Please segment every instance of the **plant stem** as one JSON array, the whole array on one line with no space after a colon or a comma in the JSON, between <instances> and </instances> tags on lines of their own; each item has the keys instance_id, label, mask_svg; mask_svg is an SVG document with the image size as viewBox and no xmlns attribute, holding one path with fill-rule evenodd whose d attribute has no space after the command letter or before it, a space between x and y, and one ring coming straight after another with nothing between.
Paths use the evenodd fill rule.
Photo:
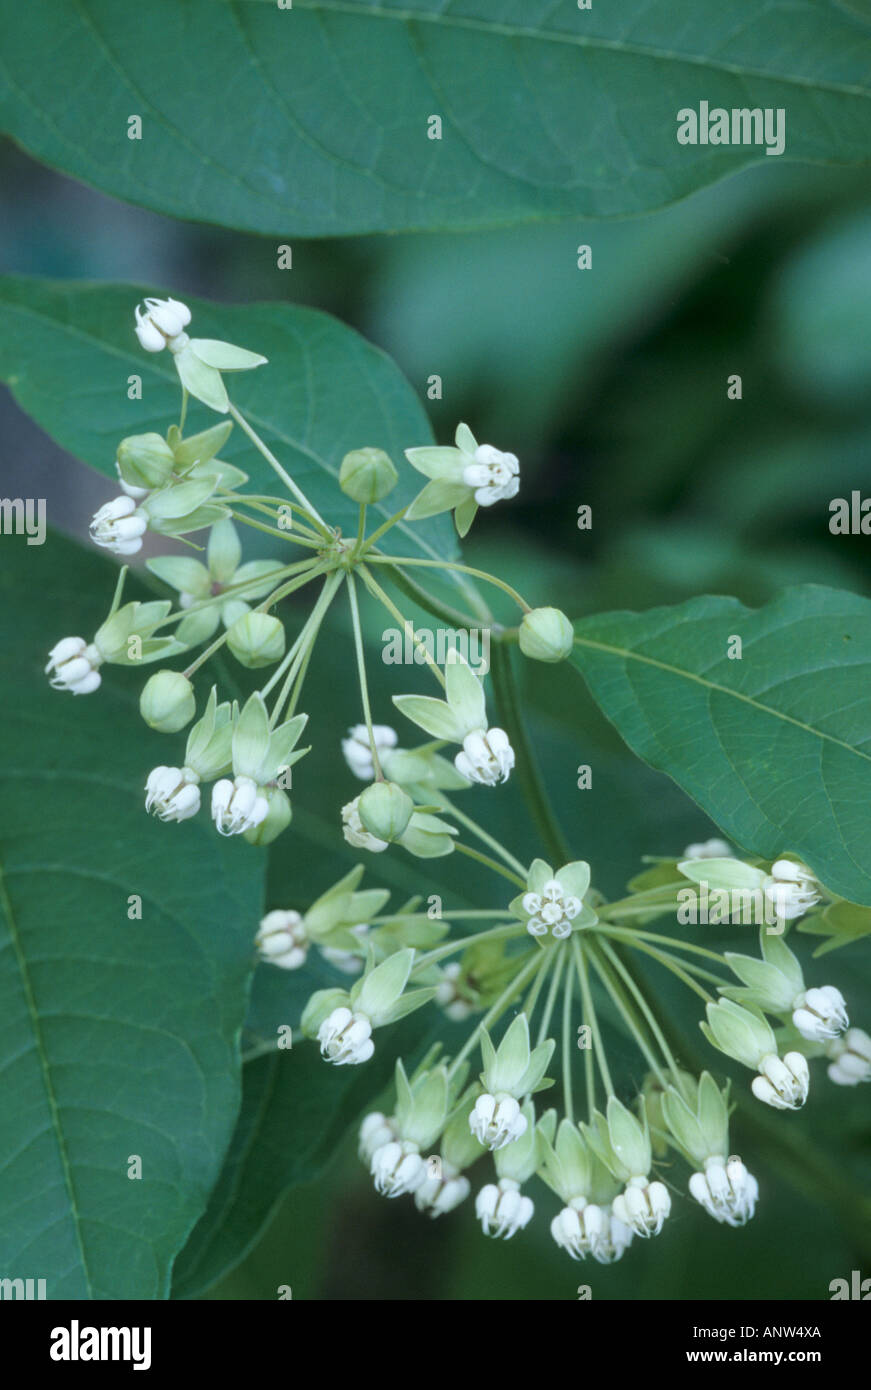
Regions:
<instances>
[{"instance_id":1,"label":"plant stem","mask_svg":"<svg viewBox=\"0 0 871 1390\"><path fill-rule=\"evenodd\" d=\"M426 661L430 669L443 688L446 684L445 678L439 667L427 650L425 644L420 642L413 630L413 626L393 603L365 566L361 565L359 570L360 576L372 595L388 610L397 622L405 629L406 625L412 629L411 634L416 647L422 650Z\"/></svg>"},{"instance_id":2,"label":"plant stem","mask_svg":"<svg viewBox=\"0 0 871 1390\"><path fill-rule=\"evenodd\" d=\"M556 957L555 967L550 986L536 1041L536 1046L540 1045L547 1035L564 968L568 958L566 950L556 949L554 953Z\"/></svg>"},{"instance_id":3,"label":"plant stem","mask_svg":"<svg viewBox=\"0 0 871 1390\"><path fill-rule=\"evenodd\" d=\"M481 826L465 813L458 809L452 801L439 792L438 797L446 813L451 815L478 837L484 843L501 855L508 866L521 876L525 883L528 870L525 866Z\"/></svg>"},{"instance_id":4,"label":"plant stem","mask_svg":"<svg viewBox=\"0 0 871 1390\"><path fill-rule=\"evenodd\" d=\"M265 443L232 402L229 405L229 412L233 419L238 423L257 449L270 465L291 493L307 511L310 520L314 522L317 528L326 539L331 539L332 534L320 515Z\"/></svg>"},{"instance_id":5,"label":"plant stem","mask_svg":"<svg viewBox=\"0 0 871 1390\"><path fill-rule=\"evenodd\" d=\"M409 598L433 616L449 624L450 628L470 629L475 628L482 619L472 617L455 609L435 598L398 569L394 568L389 571L389 579ZM489 617L482 621L491 622Z\"/></svg>"},{"instance_id":6,"label":"plant stem","mask_svg":"<svg viewBox=\"0 0 871 1390\"><path fill-rule=\"evenodd\" d=\"M678 1066L669 1045L657 1020L638 985L613 946L604 940L596 944L596 950L600 949L607 956L613 967L624 981L638 1004L659 1047L673 1075L678 1089L683 1093L685 1089Z\"/></svg>"},{"instance_id":7,"label":"plant stem","mask_svg":"<svg viewBox=\"0 0 871 1390\"><path fill-rule=\"evenodd\" d=\"M374 733L369 695L359 611L354 576L349 572L346 577L351 609L355 649L357 662L359 683L365 723L368 733L376 781L384 781ZM361 507L361 521L365 509Z\"/></svg>"},{"instance_id":8,"label":"plant stem","mask_svg":"<svg viewBox=\"0 0 871 1390\"><path fill-rule=\"evenodd\" d=\"M562 1069L565 1116L573 1123L574 1119L572 1077L571 1064L572 1059L571 1046L571 1010L573 987L570 973L563 995L562 1046Z\"/></svg>"},{"instance_id":9,"label":"plant stem","mask_svg":"<svg viewBox=\"0 0 871 1390\"><path fill-rule=\"evenodd\" d=\"M612 977L602 961L590 951L590 958L600 978L624 1022L629 1033L648 1065L664 1088L669 1084L646 1040L638 1019L629 1005L624 994Z\"/></svg>"},{"instance_id":10,"label":"plant stem","mask_svg":"<svg viewBox=\"0 0 871 1390\"><path fill-rule=\"evenodd\" d=\"M530 607L516 590L510 585L487 572L455 562L408 557L400 557L382 556L377 554L368 556L368 563L390 564L400 567L408 566L433 567L448 571L454 571L480 579L500 589L510 596L523 613L531 611Z\"/></svg>"},{"instance_id":11,"label":"plant stem","mask_svg":"<svg viewBox=\"0 0 871 1390\"><path fill-rule=\"evenodd\" d=\"M526 880L521 878L494 860L474 849L455 841L455 850L483 864L502 876L521 889L526 890Z\"/></svg>"},{"instance_id":12,"label":"plant stem","mask_svg":"<svg viewBox=\"0 0 871 1390\"><path fill-rule=\"evenodd\" d=\"M589 986L586 958L577 935L573 934L571 938L571 944L581 991L584 1019L590 1026L593 1042L593 1050L607 1097L614 1094L596 1013Z\"/></svg>"},{"instance_id":13,"label":"plant stem","mask_svg":"<svg viewBox=\"0 0 871 1390\"><path fill-rule=\"evenodd\" d=\"M526 931L516 920L515 922L452 940L418 958L412 969L411 974L415 974L420 970L448 957L464 950L469 946L487 939L493 940L505 938L518 937ZM374 918L373 924L381 919ZM393 918L386 918L387 922Z\"/></svg>"},{"instance_id":14,"label":"plant stem","mask_svg":"<svg viewBox=\"0 0 871 1390\"><path fill-rule=\"evenodd\" d=\"M537 763L534 757L519 708L512 670L510 651L497 645L491 650L491 671L495 696L501 720L514 750L518 775L529 812L547 852L553 860L554 870L570 861L571 854L549 802Z\"/></svg>"}]
</instances>

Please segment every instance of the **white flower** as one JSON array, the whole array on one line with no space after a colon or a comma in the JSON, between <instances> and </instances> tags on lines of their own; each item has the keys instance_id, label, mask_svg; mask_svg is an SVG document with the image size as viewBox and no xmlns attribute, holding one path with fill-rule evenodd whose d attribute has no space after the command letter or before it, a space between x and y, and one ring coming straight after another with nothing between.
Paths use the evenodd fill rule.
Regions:
<instances>
[{"instance_id":1,"label":"white flower","mask_svg":"<svg viewBox=\"0 0 871 1390\"><path fill-rule=\"evenodd\" d=\"M632 1240L633 1230L615 1215L611 1207L588 1204L584 1197L575 1199L552 1220L550 1229L553 1239L575 1259L584 1258L589 1253L600 1263L611 1263L620 1258Z\"/></svg>"},{"instance_id":2,"label":"white flower","mask_svg":"<svg viewBox=\"0 0 871 1390\"><path fill-rule=\"evenodd\" d=\"M604 1222L603 1210L598 1206L588 1204L585 1198L578 1198L562 1209L552 1221L550 1227L551 1235L558 1245L567 1251L573 1259L582 1259L592 1252L593 1242L600 1239Z\"/></svg>"},{"instance_id":3,"label":"white flower","mask_svg":"<svg viewBox=\"0 0 871 1390\"><path fill-rule=\"evenodd\" d=\"M734 1156L725 1161L719 1156L712 1156L705 1161L705 1172L694 1172L689 1181L689 1192L715 1220L733 1227L742 1226L753 1217L758 1194L758 1184L754 1176L749 1173L740 1158Z\"/></svg>"},{"instance_id":4,"label":"white flower","mask_svg":"<svg viewBox=\"0 0 871 1390\"><path fill-rule=\"evenodd\" d=\"M805 865L783 859L773 863L770 875L763 882L763 893L774 904L779 918L791 920L801 917L820 901L819 884Z\"/></svg>"},{"instance_id":5,"label":"white flower","mask_svg":"<svg viewBox=\"0 0 871 1390\"><path fill-rule=\"evenodd\" d=\"M359 813L359 796L351 802L342 807L343 835L346 841L356 848L361 848L376 852L382 852L388 848L388 842L373 835L364 829Z\"/></svg>"},{"instance_id":6,"label":"white flower","mask_svg":"<svg viewBox=\"0 0 871 1390\"><path fill-rule=\"evenodd\" d=\"M131 496L119 496L101 507L95 514L89 527L92 540L98 545L120 555L133 555L142 548L142 537L147 529L147 517L137 510L136 500Z\"/></svg>"},{"instance_id":7,"label":"white flower","mask_svg":"<svg viewBox=\"0 0 871 1390\"><path fill-rule=\"evenodd\" d=\"M488 1184L478 1192L475 1204L476 1215L481 1223L484 1234L496 1238L510 1239L518 1230L525 1228L533 1216L534 1208L532 1200L521 1193L519 1182L509 1178L501 1178L497 1184Z\"/></svg>"},{"instance_id":8,"label":"white flower","mask_svg":"<svg viewBox=\"0 0 871 1390\"><path fill-rule=\"evenodd\" d=\"M763 1057L758 1068L760 1074L754 1078L751 1088L756 1098L777 1109L796 1109L803 1105L808 1095L809 1083L809 1071L807 1061L803 1054L796 1051L786 1052L782 1060L773 1053Z\"/></svg>"},{"instance_id":9,"label":"white flower","mask_svg":"<svg viewBox=\"0 0 871 1390\"><path fill-rule=\"evenodd\" d=\"M794 1001L793 1024L802 1036L812 1041L825 1041L839 1036L850 1026L844 998L840 991L832 985L808 989Z\"/></svg>"},{"instance_id":10,"label":"white flower","mask_svg":"<svg viewBox=\"0 0 871 1390\"><path fill-rule=\"evenodd\" d=\"M199 809L201 797L198 774L188 767L179 767L158 766L151 771L147 779L145 809L165 822L179 822L194 816Z\"/></svg>"},{"instance_id":11,"label":"white flower","mask_svg":"<svg viewBox=\"0 0 871 1390\"><path fill-rule=\"evenodd\" d=\"M599 1237L593 1244L591 1253L597 1262L605 1264L615 1262L620 1259L632 1241L633 1231L615 1212L613 1207L602 1208L603 1220L602 1227Z\"/></svg>"},{"instance_id":12,"label":"white flower","mask_svg":"<svg viewBox=\"0 0 871 1390\"><path fill-rule=\"evenodd\" d=\"M372 1156L370 1168L376 1189L380 1194L393 1198L418 1189L427 1178L427 1166L420 1154L417 1145L411 1142L394 1140L378 1148Z\"/></svg>"},{"instance_id":13,"label":"white flower","mask_svg":"<svg viewBox=\"0 0 871 1390\"><path fill-rule=\"evenodd\" d=\"M102 683L98 668L103 659L95 645L86 643L81 637L65 637L51 649L45 671L49 675L51 686L56 689L65 689L76 695L80 695L94 692Z\"/></svg>"},{"instance_id":14,"label":"white flower","mask_svg":"<svg viewBox=\"0 0 871 1390\"><path fill-rule=\"evenodd\" d=\"M398 1133L393 1120L380 1112L370 1112L364 1119L360 1127L358 1138L358 1151L360 1158L370 1164L376 1150L390 1143L396 1139Z\"/></svg>"},{"instance_id":15,"label":"white flower","mask_svg":"<svg viewBox=\"0 0 871 1390\"><path fill-rule=\"evenodd\" d=\"M488 730L478 729L466 735L463 741L463 750L457 754L454 760L457 770L470 781L490 786L506 781L515 763L515 755L505 731L497 728Z\"/></svg>"},{"instance_id":16,"label":"white flower","mask_svg":"<svg viewBox=\"0 0 871 1390\"><path fill-rule=\"evenodd\" d=\"M871 1037L861 1029L851 1028L844 1036L831 1043L827 1049L827 1054L832 1060L827 1072L830 1080L836 1084L853 1086L871 1080Z\"/></svg>"},{"instance_id":17,"label":"white flower","mask_svg":"<svg viewBox=\"0 0 871 1390\"><path fill-rule=\"evenodd\" d=\"M682 856L682 860L693 860L711 858L731 858L732 851L731 847L726 841L716 838L712 838L705 842L693 843L686 847Z\"/></svg>"},{"instance_id":18,"label":"white flower","mask_svg":"<svg viewBox=\"0 0 871 1390\"><path fill-rule=\"evenodd\" d=\"M233 780L225 778L215 783L212 793L211 814L219 833L223 835L239 834L257 827L265 820L269 810L269 802L253 779L246 776L238 776Z\"/></svg>"},{"instance_id":19,"label":"white flower","mask_svg":"<svg viewBox=\"0 0 871 1390\"><path fill-rule=\"evenodd\" d=\"M527 931L534 936L546 935L549 930L556 939L564 939L571 934L571 921L581 912L582 904L578 897L566 893L558 879L551 879L544 884L541 894L527 892L522 899L523 911L530 915L527 924Z\"/></svg>"},{"instance_id":20,"label":"white flower","mask_svg":"<svg viewBox=\"0 0 871 1390\"><path fill-rule=\"evenodd\" d=\"M474 1010L473 1005L460 994L456 983L463 971L459 962L452 962L444 967L440 981L436 987L435 1000L444 1010L447 1017L454 1021L462 1021L469 1017Z\"/></svg>"},{"instance_id":21,"label":"white flower","mask_svg":"<svg viewBox=\"0 0 871 1390\"><path fill-rule=\"evenodd\" d=\"M255 942L261 957L265 960L283 969L299 969L305 961L308 951L308 941L303 917L297 912L292 910L273 910L262 918Z\"/></svg>"},{"instance_id":22,"label":"white flower","mask_svg":"<svg viewBox=\"0 0 871 1390\"><path fill-rule=\"evenodd\" d=\"M371 1039L372 1026L368 1017L361 1013L353 1013L345 1006L340 1006L332 1011L321 1024L317 1034L323 1058L337 1065L360 1064L370 1059L374 1052L374 1045Z\"/></svg>"},{"instance_id":23,"label":"white flower","mask_svg":"<svg viewBox=\"0 0 871 1390\"><path fill-rule=\"evenodd\" d=\"M321 956L345 974L357 974L363 969L363 960L352 951L333 947L323 946L320 949ZM369 925L364 923L350 927L351 933L363 941L369 930Z\"/></svg>"},{"instance_id":24,"label":"white flower","mask_svg":"<svg viewBox=\"0 0 871 1390\"><path fill-rule=\"evenodd\" d=\"M519 1102L513 1097L504 1093L493 1095L486 1093L477 1099L474 1107L469 1116L469 1123L471 1131L483 1146L495 1151L519 1138L527 1130L527 1121L521 1110Z\"/></svg>"},{"instance_id":25,"label":"white flower","mask_svg":"<svg viewBox=\"0 0 871 1390\"><path fill-rule=\"evenodd\" d=\"M432 1176L427 1168L427 1175L424 1181L415 1191L414 1202L419 1211L426 1212L434 1219L453 1210L470 1194L470 1182L452 1165L441 1159L441 1177Z\"/></svg>"},{"instance_id":26,"label":"white flower","mask_svg":"<svg viewBox=\"0 0 871 1390\"><path fill-rule=\"evenodd\" d=\"M650 1182L646 1176L632 1176L623 1193L614 1198L612 1205L613 1215L636 1234L643 1237L659 1234L671 1208L671 1199L667 1187L660 1181Z\"/></svg>"},{"instance_id":27,"label":"white flower","mask_svg":"<svg viewBox=\"0 0 871 1390\"><path fill-rule=\"evenodd\" d=\"M482 506L488 506L500 500L515 496L519 489L519 462L514 454L504 452L485 444L477 447L470 461L463 467L463 481L474 490L475 501Z\"/></svg>"},{"instance_id":28,"label":"white flower","mask_svg":"<svg viewBox=\"0 0 871 1390\"><path fill-rule=\"evenodd\" d=\"M360 724L349 729L348 737L341 741L342 751L349 768L355 776L364 781L371 782L376 776L368 730L365 725ZM376 749L380 757L383 752L395 748L399 737L389 725L373 725L372 731Z\"/></svg>"},{"instance_id":29,"label":"white flower","mask_svg":"<svg viewBox=\"0 0 871 1390\"><path fill-rule=\"evenodd\" d=\"M144 302L147 309L143 312L141 306L135 306L135 331L141 345L146 351L155 352L162 350L172 340L179 336L191 321L191 312L184 304L171 298L164 300L153 298L146 298Z\"/></svg>"}]
</instances>

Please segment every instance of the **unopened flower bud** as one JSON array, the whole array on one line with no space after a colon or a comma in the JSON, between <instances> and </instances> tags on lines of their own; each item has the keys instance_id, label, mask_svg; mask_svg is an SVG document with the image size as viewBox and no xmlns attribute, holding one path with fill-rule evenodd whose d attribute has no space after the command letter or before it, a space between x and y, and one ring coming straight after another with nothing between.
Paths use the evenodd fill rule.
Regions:
<instances>
[{"instance_id":1,"label":"unopened flower bud","mask_svg":"<svg viewBox=\"0 0 871 1390\"><path fill-rule=\"evenodd\" d=\"M277 617L265 613L253 611L240 616L228 629L227 642L232 653L243 666L253 669L273 664L282 658L285 650L285 634L283 625Z\"/></svg>"},{"instance_id":2,"label":"unopened flower bud","mask_svg":"<svg viewBox=\"0 0 871 1390\"><path fill-rule=\"evenodd\" d=\"M160 732L171 733L177 732L188 724L196 712L196 702L192 684L182 673L169 670L164 670L151 675L140 694L140 712L145 722L152 728Z\"/></svg>"},{"instance_id":3,"label":"unopened flower bud","mask_svg":"<svg viewBox=\"0 0 871 1390\"><path fill-rule=\"evenodd\" d=\"M391 491L398 481L398 472L388 455L382 449L367 447L352 451L345 455L340 468L339 483L343 492L358 503L367 504L380 501Z\"/></svg>"},{"instance_id":4,"label":"unopened flower bud","mask_svg":"<svg viewBox=\"0 0 871 1390\"><path fill-rule=\"evenodd\" d=\"M564 613L554 607L541 607L526 613L522 620L519 631L519 644L521 652L530 659L551 663L556 663L565 660L573 651L574 635L572 625Z\"/></svg>"},{"instance_id":5,"label":"unopened flower bud","mask_svg":"<svg viewBox=\"0 0 871 1390\"><path fill-rule=\"evenodd\" d=\"M407 828L414 809L414 802L397 784L389 782L376 782L365 789L360 795L358 808L360 820L365 831L376 838L389 843L399 838Z\"/></svg>"},{"instance_id":6,"label":"unopened flower bud","mask_svg":"<svg viewBox=\"0 0 871 1390\"><path fill-rule=\"evenodd\" d=\"M167 442L157 433L147 433L142 435L126 437L119 445L117 452L117 470L122 483L137 489L148 491L162 486L167 483L173 472L175 465L174 454Z\"/></svg>"}]
</instances>

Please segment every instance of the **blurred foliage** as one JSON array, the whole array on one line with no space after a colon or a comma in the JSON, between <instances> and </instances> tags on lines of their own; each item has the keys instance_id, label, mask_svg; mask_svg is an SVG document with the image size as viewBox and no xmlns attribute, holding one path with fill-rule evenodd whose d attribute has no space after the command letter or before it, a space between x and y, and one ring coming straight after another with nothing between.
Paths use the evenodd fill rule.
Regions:
<instances>
[{"instance_id":1,"label":"blurred foliage","mask_svg":"<svg viewBox=\"0 0 871 1390\"><path fill-rule=\"evenodd\" d=\"M644 608L714 591L759 605L785 584L812 581L871 594L866 537L829 533L829 500L857 489L871 496L870 188L867 175L767 162L653 216L618 222L560 224L487 234L295 243L292 272L277 271L274 241L184 224L126 207L37 167L7 147L0 173L17 198L0 209L0 255L7 270L48 275L148 280L174 292L230 300L286 300L329 309L392 354L423 398L430 374L443 376L443 400L426 403L440 442L465 418L483 439L520 454L524 480L518 501L479 518L465 547L469 561L499 572L534 602L557 602L574 616L608 608ZM743 1231L724 1230L683 1200L657 1242L641 1242L613 1269L569 1263L538 1221L508 1244L483 1240L469 1205L442 1221L427 1223L404 1201L377 1199L348 1137L319 1181L290 1193L259 1245L212 1296L273 1299L280 1284L291 1284L295 1298L572 1299L578 1284L591 1283L595 1298L826 1298L829 1281L869 1262L856 1225L840 1214L842 1180L852 1170L869 1190L867 1096L819 1080L804 1116L737 1116L733 1143L760 1178L758 1217ZM597 883L618 892L643 852L667 853L711 832L702 814L670 782L632 759L571 670L521 667L534 736L553 775L551 790L574 844L592 860ZM334 724L358 719L351 678L320 683L312 714L314 752L301 768L298 810L310 840L322 829L323 853L302 863L274 860L267 888L269 906L283 905L290 878L301 901L338 874L331 808L355 786L335 765ZM857 1023L871 1016L867 940L831 955L832 979L846 965ZM22 489L31 457L46 450L6 400L1 422L29 447L4 460L4 490ZM58 455L49 493L49 516L88 484L86 471ZM376 866L393 877L397 896L421 886L407 860ZM523 824L512 784L490 809L499 824ZM390 671L373 662L375 718L386 719ZM480 876L464 867L453 892L485 906ZM583 803L574 777L578 762L594 763L600 773ZM811 1187L805 1190L783 1144L810 1157ZM728 400L726 382L732 372L742 375L742 400ZM577 246L592 246L592 270L577 270ZM578 505L592 506L593 530L577 529ZM802 960L819 943L799 937ZM378 643L380 617L367 634Z\"/></svg>"}]
</instances>

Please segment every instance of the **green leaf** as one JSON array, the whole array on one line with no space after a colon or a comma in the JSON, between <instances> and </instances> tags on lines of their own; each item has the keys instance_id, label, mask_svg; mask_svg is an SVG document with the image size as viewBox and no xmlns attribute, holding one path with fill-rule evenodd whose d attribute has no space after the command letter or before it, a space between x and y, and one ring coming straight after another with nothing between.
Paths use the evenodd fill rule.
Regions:
<instances>
[{"instance_id":1,"label":"green leaf","mask_svg":"<svg viewBox=\"0 0 871 1390\"><path fill-rule=\"evenodd\" d=\"M705 100L725 108L785 108L787 159L861 164L869 157L868 77L871 33L854 12L815 0L760 10L755 0L701 7L692 0L626 0L617 6L533 3L494 6L486 0L379 0L298 0L286 11L271 0L238 5L216 0L148 0L133 8L105 0L61 9L51 0L2 1L6 40L0 94L5 128L34 156L114 195L172 215L285 236L342 235L370 231L475 226L580 214L612 216L660 206L755 160L769 163L762 145L677 144L677 112ZM141 139L128 139L131 114L142 118ZM442 120L441 138L432 138L431 117Z\"/></svg>"},{"instance_id":2,"label":"green leaf","mask_svg":"<svg viewBox=\"0 0 871 1390\"><path fill-rule=\"evenodd\" d=\"M117 567L50 532L41 548L6 538L0 584L0 644L9 674L0 740L0 1065L3 1076L3 1118L0 1127L0 1269L10 1276L45 1276L49 1299L160 1299L168 1296L171 1263L204 1209L233 1130L240 1099L238 1037L246 1011L254 932L262 907L262 857L243 843L228 845L215 835L205 814L183 825L161 825L144 814L143 788L148 769L165 760L169 741L145 728L135 706L141 674L104 666L100 690L80 699L50 688L43 670L46 649L63 634L90 636L105 612ZM131 894L141 898L141 920L127 917ZM141 1180L127 1174L132 1156L141 1158Z\"/></svg>"},{"instance_id":3,"label":"green leaf","mask_svg":"<svg viewBox=\"0 0 871 1390\"><path fill-rule=\"evenodd\" d=\"M341 459L352 449L367 445L383 448L398 464L401 480L386 501L369 506L370 521L391 515L416 495L420 476L402 460L404 448L432 436L423 408L393 362L352 331L324 313L287 304L222 306L188 298L194 326L264 349L270 365L229 379L230 395L319 511L346 534L356 532L359 509L337 486ZM0 374L22 406L60 444L117 483L114 465L116 444L128 433L163 432L179 415L180 389L170 353L142 352L133 332L133 308L147 293L141 286L92 286L22 277L0 278ZM458 552L449 517L423 523L399 525L381 542L383 550L432 558L451 558ZM284 496L285 486L236 425L221 457L250 473L252 492ZM192 433L214 421L212 413L193 404L188 428ZM142 380L142 401L127 399L128 378L135 374Z\"/></svg>"},{"instance_id":4,"label":"green leaf","mask_svg":"<svg viewBox=\"0 0 871 1390\"><path fill-rule=\"evenodd\" d=\"M305 1041L289 1050L253 1060L245 1066L242 1110L221 1178L206 1212L177 1261L173 1279L173 1298L196 1298L242 1259L259 1235L285 1191L299 1183L311 1181L328 1163L347 1129L393 1078L393 1049L381 1046L363 1067L332 1067L322 1059L317 1044ZM411 1049L423 1033L419 1018L404 1024L402 1036Z\"/></svg>"},{"instance_id":5,"label":"green leaf","mask_svg":"<svg viewBox=\"0 0 871 1390\"><path fill-rule=\"evenodd\" d=\"M581 670L595 699L637 755L673 778L745 852L772 859L787 851L800 855L832 893L871 905L871 868L867 852L871 836L871 805L867 792L871 760L871 707L868 700L868 669L871 662L871 600L809 584L790 589L757 611L732 599L708 596L641 614L611 613L577 622L574 664ZM738 635L742 641L741 659L727 658L728 642Z\"/></svg>"}]
</instances>

